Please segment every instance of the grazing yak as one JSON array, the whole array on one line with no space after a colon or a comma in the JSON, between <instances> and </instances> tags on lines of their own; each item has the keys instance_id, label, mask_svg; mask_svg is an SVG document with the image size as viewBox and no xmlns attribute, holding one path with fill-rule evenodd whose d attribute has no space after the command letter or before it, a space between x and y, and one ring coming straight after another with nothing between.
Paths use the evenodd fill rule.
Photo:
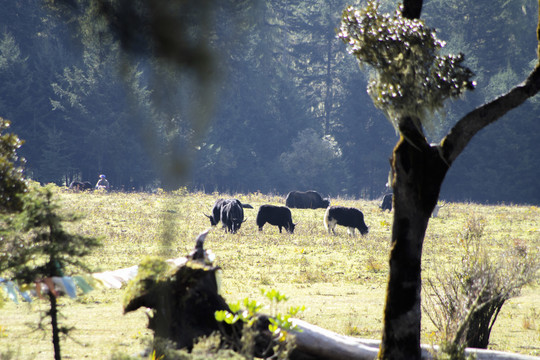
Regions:
<instances>
[{"instance_id":1,"label":"grazing yak","mask_svg":"<svg viewBox=\"0 0 540 360\"><path fill-rule=\"evenodd\" d=\"M223 227L229 231L234 233L241 227L238 225L238 221L245 222L243 208L254 208L248 204L243 204L237 199L226 199L220 198L216 200L216 201L212 209L212 215L203 214L209 218L211 226L215 226L219 224L220 220L223 224ZM232 221L235 223L234 226L235 231L231 231L233 227ZM232 203L237 204L235 205L225 206ZM228 208L227 209L224 214L223 210L224 208ZM225 213L226 219L223 216Z\"/></svg>"},{"instance_id":2,"label":"grazing yak","mask_svg":"<svg viewBox=\"0 0 540 360\"><path fill-rule=\"evenodd\" d=\"M268 223L272 225L278 226L280 234L282 231L282 227L284 227L288 233L294 233L294 229L296 225L292 221L292 217L291 212L289 208L283 206L265 205L261 205L257 214L256 223L260 231L262 231L264 225Z\"/></svg>"},{"instance_id":3,"label":"grazing yak","mask_svg":"<svg viewBox=\"0 0 540 360\"><path fill-rule=\"evenodd\" d=\"M323 199L320 194L312 190L304 192L298 191L293 191L289 192L286 198L286 206L290 208L312 209L323 208L327 208L330 204L329 199Z\"/></svg>"},{"instance_id":4,"label":"grazing yak","mask_svg":"<svg viewBox=\"0 0 540 360\"><path fill-rule=\"evenodd\" d=\"M381 210L385 211L386 210L391 211L392 209L392 201L393 197L392 194L388 194L384 195L382 202L380 206Z\"/></svg>"},{"instance_id":5,"label":"grazing yak","mask_svg":"<svg viewBox=\"0 0 540 360\"><path fill-rule=\"evenodd\" d=\"M94 187L93 186L90 182L86 181L82 182L83 181L72 181L70 185L69 184L69 189L80 191L91 190L93 190Z\"/></svg>"},{"instance_id":6,"label":"grazing yak","mask_svg":"<svg viewBox=\"0 0 540 360\"><path fill-rule=\"evenodd\" d=\"M338 206L332 206L327 208L324 218L324 224L325 228L328 232L332 231L334 235L336 234L335 229L336 225L340 225L348 227L348 232L350 235L354 235L354 230L358 229L362 235L367 234L369 230L364 221L364 217L363 213L359 210L355 208L344 207Z\"/></svg>"},{"instance_id":7,"label":"grazing yak","mask_svg":"<svg viewBox=\"0 0 540 360\"><path fill-rule=\"evenodd\" d=\"M244 221L244 213L242 205L240 201L236 199L227 199L231 201L224 202L221 208L221 220L225 227L227 231L231 233L235 233L239 230L241 226Z\"/></svg>"}]
</instances>

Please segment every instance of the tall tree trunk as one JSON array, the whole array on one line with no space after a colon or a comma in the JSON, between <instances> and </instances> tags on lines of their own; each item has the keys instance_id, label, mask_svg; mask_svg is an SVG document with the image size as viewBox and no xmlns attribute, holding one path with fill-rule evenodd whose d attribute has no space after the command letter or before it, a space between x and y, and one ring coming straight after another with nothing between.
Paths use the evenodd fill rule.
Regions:
<instances>
[{"instance_id":1,"label":"tall tree trunk","mask_svg":"<svg viewBox=\"0 0 540 360\"><path fill-rule=\"evenodd\" d=\"M51 307L50 309L50 313L52 332L52 339L54 351L54 360L61 360L60 344L59 331L58 322L58 318L57 301L55 296L52 291L49 291L49 299Z\"/></svg>"},{"instance_id":2,"label":"tall tree trunk","mask_svg":"<svg viewBox=\"0 0 540 360\"><path fill-rule=\"evenodd\" d=\"M429 219L438 199L441 184L449 167L443 160L437 147L431 147L412 119L407 117L402 120L400 126L401 137L393 152L392 165L393 176L392 183L394 191L394 217L390 258L390 272L385 305L383 339L379 357L387 359L420 359L421 354L420 343L421 309L421 259L423 242Z\"/></svg>"}]
</instances>

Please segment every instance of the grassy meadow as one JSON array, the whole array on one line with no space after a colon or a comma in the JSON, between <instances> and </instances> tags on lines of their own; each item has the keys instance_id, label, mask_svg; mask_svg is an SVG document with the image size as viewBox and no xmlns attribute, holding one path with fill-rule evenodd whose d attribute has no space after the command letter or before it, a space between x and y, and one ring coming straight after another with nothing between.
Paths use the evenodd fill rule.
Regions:
<instances>
[{"instance_id":1,"label":"grassy meadow","mask_svg":"<svg viewBox=\"0 0 540 360\"><path fill-rule=\"evenodd\" d=\"M213 194L177 192L169 193L74 193L58 188L58 195L65 211L84 213L84 219L67 227L70 231L101 238L103 246L85 260L95 272L131 267L149 255L173 258L186 255L194 247L196 235L211 226L203 213L209 214L216 197L235 197L255 208L245 210L246 220L238 234L227 234L220 228L213 228L204 245L216 254L216 263L223 268L222 295L231 303L248 297L264 302L260 289L276 289L290 297L286 305L308 307L299 317L307 321L338 333L366 338L380 339L388 266L388 255L393 213L381 212L378 201L332 198L332 205L354 206L362 210L370 230L368 235L351 237L343 227L337 227L338 236L326 234L323 224L324 209L292 209L293 221L298 223L294 234L279 233L277 227L266 224L261 234L254 223L258 207L263 204L284 205L284 197L260 194ZM533 206L502 205L490 206L466 203L447 203L430 222L424 244L423 261L423 279L436 276L442 270L458 267L464 248L459 240L466 222L472 218L485 223L482 241L495 257L508 247L519 244L538 254L540 243L540 208ZM98 288L73 300L65 296L60 300L63 325L74 326L70 338L62 340L62 356L66 359L108 359L114 351L134 355L144 348L142 341L151 335L144 309L124 315L121 306L123 290ZM492 331L490 349L540 356L540 283L523 288L521 295L506 302ZM36 300L30 304L6 302L0 310L0 354L7 349L14 351L17 359L53 359L49 327L44 334L28 324L38 324L40 313L48 308L44 300ZM427 316L422 317L422 342L438 344L438 335Z\"/></svg>"}]
</instances>

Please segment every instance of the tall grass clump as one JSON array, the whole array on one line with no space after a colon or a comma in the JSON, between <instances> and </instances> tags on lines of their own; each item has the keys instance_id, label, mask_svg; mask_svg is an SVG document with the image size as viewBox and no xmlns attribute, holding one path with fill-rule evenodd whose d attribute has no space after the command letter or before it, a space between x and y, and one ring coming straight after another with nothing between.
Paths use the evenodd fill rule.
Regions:
<instances>
[{"instance_id":1,"label":"tall grass clump","mask_svg":"<svg viewBox=\"0 0 540 360\"><path fill-rule=\"evenodd\" d=\"M461 251L461 261L454 269L438 277L436 281L428 278L426 291L431 291L425 298L424 310L442 335L442 351L448 354L454 359L464 358L464 347L487 348L491 332L504 303L511 298L519 295L522 287L533 282L539 278L540 261L537 249L529 247L526 242L515 239L509 242L509 246L497 255L484 244L484 231L486 222L484 218L472 214L466 221L458 240Z\"/></svg>"}]
</instances>

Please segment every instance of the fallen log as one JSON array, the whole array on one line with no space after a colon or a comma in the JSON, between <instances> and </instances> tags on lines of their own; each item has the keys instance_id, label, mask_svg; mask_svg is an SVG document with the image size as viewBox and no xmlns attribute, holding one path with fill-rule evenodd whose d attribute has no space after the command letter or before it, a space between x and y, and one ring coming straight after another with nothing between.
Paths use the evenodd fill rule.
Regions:
<instances>
[{"instance_id":1,"label":"fallen log","mask_svg":"<svg viewBox=\"0 0 540 360\"><path fill-rule=\"evenodd\" d=\"M377 358L380 345L380 340L370 340L344 336L298 319L293 319L292 322L300 331L291 332L294 337L295 348L289 359L293 360L299 359L322 360L372 360ZM474 354L477 360L539 360L539 357L511 353L491 350L467 348L465 352L468 356ZM439 350L439 346L422 345L422 359L433 359L433 353Z\"/></svg>"},{"instance_id":2,"label":"fallen log","mask_svg":"<svg viewBox=\"0 0 540 360\"><path fill-rule=\"evenodd\" d=\"M315 360L317 359L338 360L371 360L377 357L378 351L378 345L364 343L358 339L341 335L298 319L293 319L292 323L300 330L291 332L294 337L294 349L290 357L292 359L302 359L307 358Z\"/></svg>"}]
</instances>

